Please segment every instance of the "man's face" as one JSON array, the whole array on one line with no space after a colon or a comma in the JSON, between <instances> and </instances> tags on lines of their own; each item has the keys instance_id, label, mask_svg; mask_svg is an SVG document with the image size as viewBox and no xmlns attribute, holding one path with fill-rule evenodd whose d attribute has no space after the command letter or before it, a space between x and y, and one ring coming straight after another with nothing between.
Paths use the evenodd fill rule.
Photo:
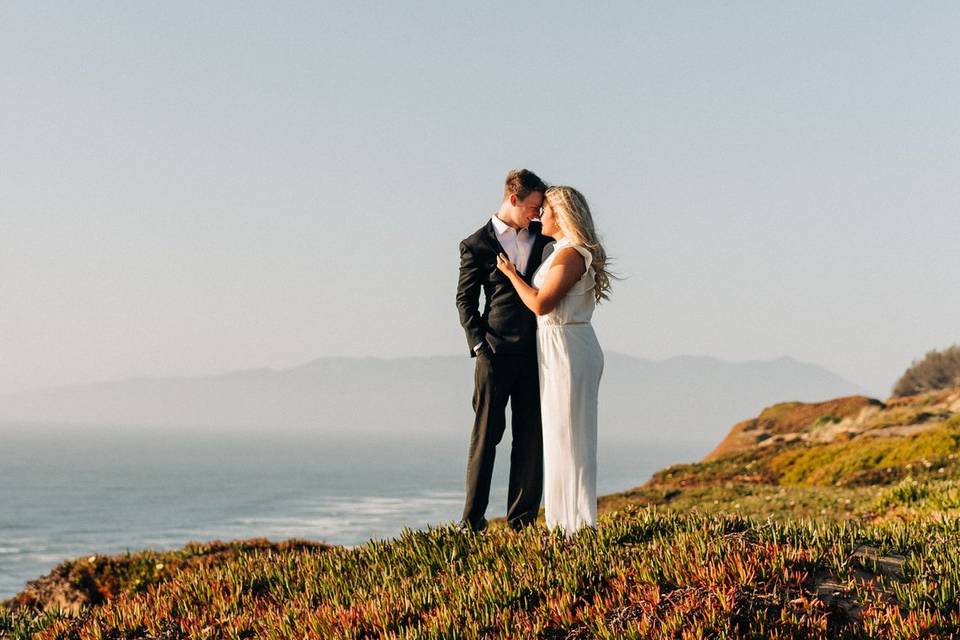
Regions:
<instances>
[{"instance_id":1,"label":"man's face","mask_svg":"<svg viewBox=\"0 0 960 640\"><path fill-rule=\"evenodd\" d=\"M523 200L517 199L515 206L518 209L516 222L522 227L526 227L530 222L540 217L541 209L544 197L542 193L535 191L531 193Z\"/></svg>"}]
</instances>

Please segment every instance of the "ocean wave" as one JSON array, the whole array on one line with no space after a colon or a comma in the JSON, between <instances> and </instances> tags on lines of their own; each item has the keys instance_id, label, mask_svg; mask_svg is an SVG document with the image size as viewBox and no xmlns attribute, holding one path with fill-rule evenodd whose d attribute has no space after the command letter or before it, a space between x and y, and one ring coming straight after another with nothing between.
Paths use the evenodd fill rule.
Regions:
<instances>
[{"instance_id":1,"label":"ocean wave","mask_svg":"<svg viewBox=\"0 0 960 640\"><path fill-rule=\"evenodd\" d=\"M41 563L59 563L72 558L76 557L76 554L55 554L33 553L25 553L21 556L26 560Z\"/></svg>"}]
</instances>

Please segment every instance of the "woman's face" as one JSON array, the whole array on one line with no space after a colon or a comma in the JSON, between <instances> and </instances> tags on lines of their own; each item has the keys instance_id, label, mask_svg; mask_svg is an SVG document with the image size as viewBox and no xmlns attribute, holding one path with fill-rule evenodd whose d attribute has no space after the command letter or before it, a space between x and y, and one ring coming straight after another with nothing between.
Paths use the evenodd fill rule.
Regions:
<instances>
[{"instance_id":1,"label":"woman's face","mask_svg":"<svg viewBox=\"0 0 960 640\"><path fill-rule=\"evenodd\" d=\"M543 204L543 212L540 218L542 225L542 234L552 237L556 237L560 230L556 214L550 205L545 201Z\"/></svg>"}]
</instances>

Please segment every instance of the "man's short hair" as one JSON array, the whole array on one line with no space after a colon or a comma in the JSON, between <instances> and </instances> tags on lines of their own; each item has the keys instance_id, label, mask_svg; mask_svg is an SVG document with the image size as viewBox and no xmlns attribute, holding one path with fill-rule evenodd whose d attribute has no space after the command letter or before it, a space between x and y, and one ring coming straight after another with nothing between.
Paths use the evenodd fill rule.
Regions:
<instances>
[{"instance_id":1,"label":"man's short hair","mask_svg":"<svg viewBox=\"0 0 960 640\"><path fill-rule=\"evenodd\" d=\"M523 200L533 192L545 193L547 186L537 175L526 169L521 169L517 170L511 170L507 175L505 182L504 195L505 200L512 194L516 194L519 200Z\"/></svg>"}]
</instances>

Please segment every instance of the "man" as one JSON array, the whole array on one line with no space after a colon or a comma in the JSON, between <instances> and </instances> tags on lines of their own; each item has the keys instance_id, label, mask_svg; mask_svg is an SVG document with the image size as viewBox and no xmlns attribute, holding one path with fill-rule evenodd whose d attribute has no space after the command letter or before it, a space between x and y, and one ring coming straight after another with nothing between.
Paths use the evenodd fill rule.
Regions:
<instances>
[{"instance_id":1,"label":"man","mask_svg":"<svg viewBox=\"0 0 960 640\"><path fill-rule=\"evenodd\" d=\"M542 438L536 341L536 316L523 305L511 283L496 267L496 256L502 252L508 256L528 283L541 262L544 247L552 240L540 233L539 217L546 185L533 173L525 169L510 171L505 181L504 198L498 211L484 226L460 243L460 268L456 301L471 356L476 358L473 406L476 414L470 442L466 478L466 498L461 527L482 531L487 525L485 517L496 450L506 427L505 410L509 399L512 413L512 435L507 514L509 525L517 530L536 521L542 494ZM480 312L479 301L481 289L485 299L484 310Z\"/></svg>"}]
</instances>

